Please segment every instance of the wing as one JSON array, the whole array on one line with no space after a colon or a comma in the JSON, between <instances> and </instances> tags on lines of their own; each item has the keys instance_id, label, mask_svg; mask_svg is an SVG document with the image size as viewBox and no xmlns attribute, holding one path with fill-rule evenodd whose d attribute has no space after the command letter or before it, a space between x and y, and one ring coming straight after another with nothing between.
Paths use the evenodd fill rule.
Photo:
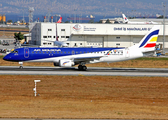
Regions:
<instances>
[{"instance_id":1,"label":"wing","mask_svg":"<svg viewBox=\"0 0 168 120\"><path fill-rule=\"evenodd\" d=\"M89 61L91 61L98 60L102 57L104 56L97 56L93 57L81 57L73 58L73 61L77 64L82 63L80 62L89 63Z\"/></svg>"},{"instance_id":2,"label":"wing","mask_svg":"<svg viewBox=\"0 0 168 120\"><path fill-rule=\"evenodd\" d=\"M56 41L46 40L42 40L44 41L51 42L55 43L53 44L60 47L68 47L68 44L64 42L66 41Z\"/></svg>"}]
</instances>

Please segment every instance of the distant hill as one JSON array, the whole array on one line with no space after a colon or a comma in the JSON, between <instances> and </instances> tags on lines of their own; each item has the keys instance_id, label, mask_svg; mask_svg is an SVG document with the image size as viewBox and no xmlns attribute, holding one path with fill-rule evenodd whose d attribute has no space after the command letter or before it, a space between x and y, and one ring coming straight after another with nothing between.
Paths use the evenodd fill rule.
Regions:
<instances>
[{"instance_id":1,"label":"distant hill","mask_svg":"<svg viewBox=\"0 0 168 120\"><path fill-rule=\"evenodd\" d=\"M161 1L155 0L107 0L7 0L5 1L1 0L0 5L0 14L23 14L23 10L24 10L24 14L28 14L28 8L30 7L34 7L35 11L34 10L34 14L46 14L49 12L52 14L58 14L56 13L63 14L84 14L103 15L120 15L123 13L128 14L133 16L143 14L155 14L160 13L162 14L163 7L162 6ZM162 2L166 2L168 0L162 0Z\"/></svg>"}]
</instances>

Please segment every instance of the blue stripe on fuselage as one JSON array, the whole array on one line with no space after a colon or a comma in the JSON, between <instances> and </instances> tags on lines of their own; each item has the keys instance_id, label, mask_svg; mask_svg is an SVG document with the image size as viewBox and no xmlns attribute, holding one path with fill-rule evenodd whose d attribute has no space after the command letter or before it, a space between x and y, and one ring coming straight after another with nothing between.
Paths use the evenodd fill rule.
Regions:
<instances>
[{"instance_id":1,"label":"blue stripe on fuselage","mask_svg":"<svg viewBox=\"0 0 168 120\"><path fill-rule=\"evenodd\" d=\"M33 60L49 58L56 57L62 57L64 56L75 55L89 53L105 51L117 49L124 49L122 48L45 48L47 47L43 48L35 48L29 47L31 48L26 48L26 49L29 49L28 52L29 53L25 53L25 48L24 48L20 48L16 49L18 51L18 55L14 55L14 53L11 53L7 55L11 57L11 61L24 61ZM28 55L24 55L26 54L28 54Z\"/></svg>"}]
</instances>

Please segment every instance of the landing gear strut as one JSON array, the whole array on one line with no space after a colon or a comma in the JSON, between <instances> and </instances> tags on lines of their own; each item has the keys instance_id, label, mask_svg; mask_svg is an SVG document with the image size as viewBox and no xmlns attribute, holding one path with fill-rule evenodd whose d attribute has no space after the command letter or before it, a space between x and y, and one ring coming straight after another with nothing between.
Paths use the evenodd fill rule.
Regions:
<instances>
[{"instance_id":1,"label":"landing gear strut","mask_svg":"<svg viewBox=\"0 0 168 120\"><path fill-rule=\"evenodd\" d=\"M84 65L79 65L78 68L80 71L86 71L87 69L88 68Z\"/></svg>"}]
</instances>

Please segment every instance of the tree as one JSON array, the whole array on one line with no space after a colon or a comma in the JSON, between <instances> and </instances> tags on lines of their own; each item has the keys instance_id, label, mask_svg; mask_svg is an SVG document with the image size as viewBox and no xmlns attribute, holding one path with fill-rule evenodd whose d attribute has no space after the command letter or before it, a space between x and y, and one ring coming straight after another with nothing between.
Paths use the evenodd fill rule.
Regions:
<instances>
[{"instance_id":1,"label":"tree","mask_svg":"<svg viewBox=\"0 0 168 120\"><path fill-rule=\"evenodd\" d=\"M6 22L11 23L12 23L12 20L9 20Z\"/></svg>"},{"instance_id":2,"label":"tree","mask_svg":"<svg viewBox=\"0 0 168 120\"><path fill-rule=\"evenodd\" d=\"M94 23L94 20L92 18L91 21L90 19L88 23Z\"/></svg>"},{"instance_id":3,"label":"tree","mask_svg":"<svg viewBox=\"0 0 168 120\"><path fill-rule=\"evenodd\" d=\"M65 21L65 23L71 23L69 21Z\"/></svg>"},{"instance_id":4,"label":"tree","mask_svg":"<svg viewBox=\"0 0 168 120\"><path fill-rule=\"evenodd\" d=\"M111 23L109 19L107 19L105 23Z\"/></svg>"},{"instance_id":5,"label":"tree","mask_svg":"<svg viewBox=\"0 0 168 120\"><path fill-rule=\"evenodd\" d=\"M165 17L162 15L158 17L158 19L163 18Z\"/></svg>"},{"instance_id":6,"label":"tree","mask_svg":"<svg viewBox=\"0 0 168 120\"><path fill-rule=\"evenodd\" d=\"M98 22L96 23L103 23L103 21L101 20Z\"/></svg>"},{"instance_id":7,"label":"tree","mask_svg":"<svg viewBox=\"0 0 168 120\"><path fill-rule=\"evenodd\" d=\"M16 41L24 39L23 33L22 35L20 31L19 33L14 33L14 37L16 40Z\"/></svg>"}]
</instances>

